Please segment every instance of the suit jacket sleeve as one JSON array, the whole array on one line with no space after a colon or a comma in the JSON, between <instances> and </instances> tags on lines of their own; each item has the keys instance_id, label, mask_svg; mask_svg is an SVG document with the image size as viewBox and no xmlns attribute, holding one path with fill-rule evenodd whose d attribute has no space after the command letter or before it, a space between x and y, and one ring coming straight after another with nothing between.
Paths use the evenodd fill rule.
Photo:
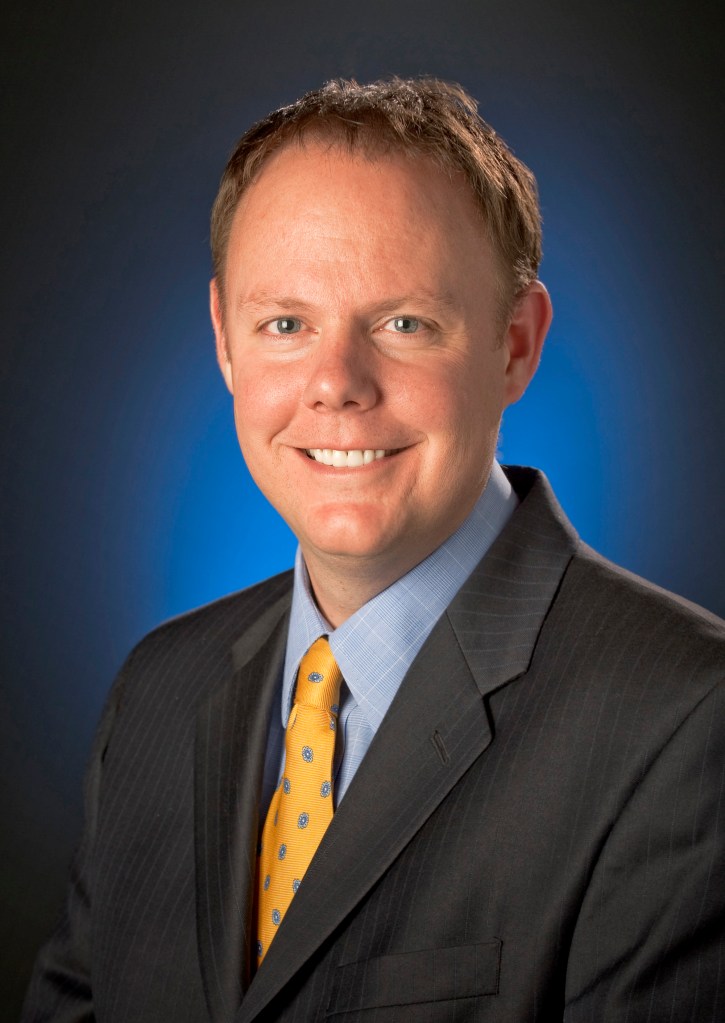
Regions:
<instances>
[{"instance_id":1,"label":"suit jacket sleeve","mask_svg":"<svg viewBox=\"0 0 725 1023\"><path fill-rule=\"evenodd\" d=\"M724 687L720 684L701 700L670 737L657 756L646 769L602 849L578 917L567 970L565 1022L570 1023L598 1020L704 1021L724 1018L725 996L720 960L725 916L725 733L721 724L725 719Z\"/></svg>"},{"instance_id":2,"label":"suit jacket sleeve","mask_svg":"<svg viewBox=\"0 0 725 1023\"><path fill-rule=\"evenodd\" d=\"M21 1023L39 1023L51 1020L55 1023L89 1023L94 1020L91 974L91 909L93 885L93 856L103 764L115 718L122 698L126 666L123 667L109 695L94 741L86 775L84 796L85 820L83 835L73 860L66 904L58 926L50 939L39 952L21 1016Z\"/></svg>"}]
</instances>

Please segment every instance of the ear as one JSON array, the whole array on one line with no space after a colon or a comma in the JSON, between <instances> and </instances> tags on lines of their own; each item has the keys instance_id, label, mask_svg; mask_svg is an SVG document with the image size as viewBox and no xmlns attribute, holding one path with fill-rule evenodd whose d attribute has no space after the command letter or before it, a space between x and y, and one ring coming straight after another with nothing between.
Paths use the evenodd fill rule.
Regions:
<instances>
[{"instance_id":1,"label":"ear","mask_svg":"<svg viewBox=\"0 0 725 1023\"><path fill-rule=\"evenodd\" d=\"M504 344L508 351L505 386L506 406L516 402L523 394L537 370L545 338L551 322L553 313L550 297L544 285L538 280L533 282L516 302L504 339Z\"/></svg>"},{"instance_id":2,"label":"ear","mask_svg":"<svg viewBox=\"0 0 725 1023\"><path fill-rule=\"evenodd\" d=\"M233 393L233 385L232 368L224 323L224 318L222 304L222 299L216 278L210 281L210 313L215 336L217 361L220 369L230 393Z\"/></svg>"}]
</instances>

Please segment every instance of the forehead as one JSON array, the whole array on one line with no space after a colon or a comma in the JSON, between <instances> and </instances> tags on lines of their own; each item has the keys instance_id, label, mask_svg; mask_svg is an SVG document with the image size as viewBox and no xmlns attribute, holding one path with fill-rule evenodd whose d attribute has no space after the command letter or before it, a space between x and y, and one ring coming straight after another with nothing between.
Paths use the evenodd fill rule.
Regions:
<instances>
[{"instance_id":1,"label":"forehead","mask_svg":"<svg viewBox=\"0 0 725 1023\"><path fill-rule=\"evenodd\" d=\"M480 212L470 184L461 170L420 152L404 150L387 145L370 143L351 145L342 140L309 136L286 142L263 162L258 172L241 197L240 206L249 202L250 197L278 191L299 181L308 189L311 180L327 188L332 184L340 189L364 186L373 190L382 183L385 189L394 181L400 181L415 197L422 188L433 196L450 199L450 188L466 199L468 213ZM314 188L307 198L312 198L319 189Z\"/></svg>"},{"instance_id":2,"label":"forehead","mask_svg":"<svg viewBox=\"0 0 725 1023\"><path fill-rule=\"evenodd\" d=\"M477 203L462 172L442 167L426 156L396 152L352 151L344 145L309 141L289 143L266 161L256 179L242 195L232 225L227 262L228 276L243 266L245 274L273 270L275 265L321 264L344 261L348 266L357 264L369 274L380 264L388 275L406 271L448 278L469 269L470 260L490 274L492 261L486 229Z\"/></svg>"}]
</instances>

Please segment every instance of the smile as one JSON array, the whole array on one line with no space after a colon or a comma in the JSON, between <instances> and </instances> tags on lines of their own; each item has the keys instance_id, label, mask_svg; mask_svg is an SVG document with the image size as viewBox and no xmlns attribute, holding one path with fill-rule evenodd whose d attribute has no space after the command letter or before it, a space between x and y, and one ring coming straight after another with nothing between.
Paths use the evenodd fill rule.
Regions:
<instances>
[{"instance_id":1,"label":"smile","mask_svg":"<svg viewBox=\"0 0 725 1023\"><path fill-rule=\"evenodd\" d=\"M360 467L371 463L376 460L380 460L396 452L392 450L377 449L351 450L319 449L305 449L308 456L318 462L328 466L339 468Z\"/></svg>"}]
</instances>

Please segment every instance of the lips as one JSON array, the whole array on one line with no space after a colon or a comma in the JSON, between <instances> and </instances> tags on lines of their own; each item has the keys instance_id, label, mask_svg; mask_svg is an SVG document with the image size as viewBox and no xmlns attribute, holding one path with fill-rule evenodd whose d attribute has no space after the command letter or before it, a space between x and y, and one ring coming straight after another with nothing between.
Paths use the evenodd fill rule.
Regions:
<instances>
[{"instance_id":1,"label":"lips","mask_svg":"<svg viewBox=\"0 0 725 1023\"><path fill-rule=\"evenodd\" d=\"M307 456L322 464L333 467L340 468L360 467L382 459L396 452L395 451L382 449L355 449L349 450L327 449L305 449Z\"/></svg>"}]
</instances>

